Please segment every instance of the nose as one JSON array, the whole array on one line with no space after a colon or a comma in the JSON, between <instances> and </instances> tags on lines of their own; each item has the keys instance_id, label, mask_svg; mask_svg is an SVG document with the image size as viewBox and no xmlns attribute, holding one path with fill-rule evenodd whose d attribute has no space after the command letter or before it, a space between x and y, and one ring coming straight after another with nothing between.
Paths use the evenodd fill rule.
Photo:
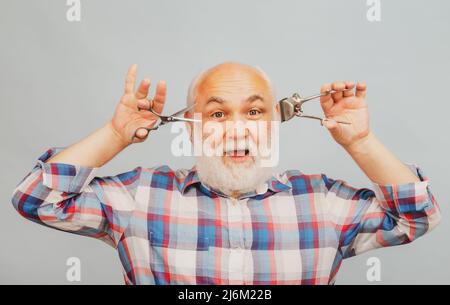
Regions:
<instances>
[{"instance_id":1,"label":"nose","mask_svg":"<svg viewBox=\"0 0 450 305\"><path fill-rule=\"evenodd\" d=\"M248 138L249 135L249 131L248 127L245 122L239 119L234 119L234 120L226 122L225 131L225 139L228 141L237 141L242 140Z\"/></svg>"}]
</instances>

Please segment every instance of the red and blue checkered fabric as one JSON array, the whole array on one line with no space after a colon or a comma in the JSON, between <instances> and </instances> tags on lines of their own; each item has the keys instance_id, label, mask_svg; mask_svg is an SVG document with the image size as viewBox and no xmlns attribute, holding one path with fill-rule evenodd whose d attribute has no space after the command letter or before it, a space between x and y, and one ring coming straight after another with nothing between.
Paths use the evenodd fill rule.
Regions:
<instances>
[{"instance_id":1,"label":"red and blue checkered fabric","mask_svg":"<svg viewBox=\"0 0 450 305\"><path fill-rule=\"evenodd\" d=\"M234 200L200 182L195 166L190 169L173 170L167 166L148 168L139 167L115 176L99 177L95 175L97 169L61 163L44 163L62 149L52 148L42 155L33 169L18 185L13 194L13 205L21 215L40 224L70 232L100 239L117 249L122 263L125 284L333 284L343 259L372 249L409 243L434 228L440 221L439 208L430 190L429 181L416 165L408 165L422 182L394 185L373 184L373 190L352 188L345 181L332 179L323 174L307 175L297 170L289 170L274 176L256 191Z\"/></svg>"}]
</instances>

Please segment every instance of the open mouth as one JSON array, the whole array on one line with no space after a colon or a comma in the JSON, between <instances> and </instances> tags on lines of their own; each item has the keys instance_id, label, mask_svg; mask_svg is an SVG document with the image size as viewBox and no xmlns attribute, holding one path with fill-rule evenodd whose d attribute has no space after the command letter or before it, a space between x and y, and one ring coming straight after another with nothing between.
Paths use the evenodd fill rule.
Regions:
<instances>
[{"instance_id":1,"label":"open mouth","mask_svg":"<svg viewBox=\"0 0 450 305\"><path fill-rule=\"evenodd\" d=\"M233 150L227 151L225 152L225 156L234 157L244 157L249 155L249 149L245 149L243 150Z\"/></svg>"}]
</instances>

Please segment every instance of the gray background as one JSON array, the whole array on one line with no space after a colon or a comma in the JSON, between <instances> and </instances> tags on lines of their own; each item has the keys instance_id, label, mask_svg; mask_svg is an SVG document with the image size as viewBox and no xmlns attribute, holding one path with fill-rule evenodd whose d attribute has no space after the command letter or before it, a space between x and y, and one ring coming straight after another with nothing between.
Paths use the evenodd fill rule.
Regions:
<instances>
[{"instance_id":1,"label":"gray background","mask_svg":"<svg viewBox=\"0 0 450 305\"><path fill-rule=\"evenodd\" d=\"M120 262L114 250L102 242L45 228L20 217L10 204L13 187L34 167L36 158L51 146L66 146L84 137L104 124L111 116L122 93L124 74L131 63L138 63L138 77L149 77L154 81L164 78L168 83L167 112L175 111L184 103L188 85L192 77L202 69L226 60L235 60L262 67L275 82L279 99L300 89L303 94L315 94L323 83L338 80L359 80L367 82L371 125L375 134L402 160L419 164L431 179L432 188L443 212L442 224L430 234L409 245L375 251L344 261L337 279L337 284L370 284L366 279L366 259L376 255L382 262L382 284L450 283L450 231L448 201L450 190L448 183L448 114L450 110L448 98L450 39L450 1L382 1L382 22L367 22L367 1L356 0L274 1L176 1L172 0L148 1L81 0L81 22L68 22L66 1L32 1L2 0L0 4L0 107L1 153L0 196L0 283L66 283L66 258L73 256L80 257L82 264L82 283L123 284ZM370 186L369 181L350 158L315 121L297 120L282 126L280 170L294 168L310 173L325 173L359 187ZM140 166L149 167L167 163L174 168L191 166L193 159L172 157L170 152L171 128L162 128L144 143L130 147L101 169L100 175L116 174ZM318 104L309 107L311 113L321 114Z\"/></svg>"}]
</instances>

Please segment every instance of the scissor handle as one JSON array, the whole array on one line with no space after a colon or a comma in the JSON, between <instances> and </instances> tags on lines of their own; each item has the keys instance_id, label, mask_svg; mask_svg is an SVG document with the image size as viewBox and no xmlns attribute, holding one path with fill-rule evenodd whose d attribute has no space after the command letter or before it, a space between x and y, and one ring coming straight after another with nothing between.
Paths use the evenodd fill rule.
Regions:
<instances>
[{"instance_id":1,"label":"scissor handle","mask_svg":"<svg viewBox=\"0 0 450 305\"><path fill-rule=\"evenodd\" d=\"M138 130L143 129L147 130L149 134L150 132L151 131L156 130L160 127L159 126L163 124L162 120L159 118L158 118L154 126L149 128L150 127L138 127L135 131L131 139L132 142L134 138L138 136L137 135Z\"/></svg>"},{"instance_id":2,"label":"scissor handle","mask_svg":"<svg viewBox=\"0 0 450 305\"><path fill-rule=\"evenodd\" d=\"M321 121L321 125L323 125L323 121L332 120L334 119L332 119L319 117L318 116L306 115L302 114L304 113L299 113L295 115L298 117L304 118L315 119ZM351 125L351 123L346 121L335 120L337 123Z\"/></svg>"},{"instance_id":3,"label":"scissor handle","mask_svg":"<svg viewBox=\"0 0 450 305\"><path fill-rule=\"evenodd\" d=\"M300 106L300 108L302 104L308 101L315 99L331 94L340 92L344 92L353 90L355 88L347 88L340 90L330 89L324 92L322 92L318 94L306 97L301 97L300 94L296 93L294 93L292 97L297 100L297 101Z\"/></svg>"},{"instance_id":4,"label":"scissor handle","mask_svg":"<svg viewBox=\"0 0 450 305\"><path fill-rule=\"evenodd\" d=\"M134 137L137 137L137 131L140 129L144 129L148 131L149 132L153 130L158 130L159 126L163 125L167 123L179 121L184 122L201 122L201 120L193 119L189 118L179 117L178 116L188 111L193 108L196 104L195 102L191 105L169 116L162 115L158 113L153 110L153 101L150 101L150 105L148 109L142 108L137 107L139 111L144 110L149 111L155 115L157 117L156 122L154 126L150 128L144 127L140 127L136 129L132 137L131 141L133 141Z\"/></svg>"}]
</instances>

